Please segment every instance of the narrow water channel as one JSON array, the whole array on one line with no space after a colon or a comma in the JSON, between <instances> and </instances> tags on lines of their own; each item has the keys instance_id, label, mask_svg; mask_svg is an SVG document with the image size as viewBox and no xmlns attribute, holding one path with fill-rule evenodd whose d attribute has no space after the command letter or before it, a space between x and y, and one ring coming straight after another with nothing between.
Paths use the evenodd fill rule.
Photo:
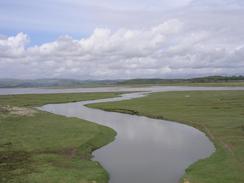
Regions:
<instances>
[{"instance_id":1,"label":"narrow water channel","mask_svg":"<svg viewBox=\"0 0 244 183\"><path fill-rule=\"evenodd\" d=\"M113 101L117 101L135 98L144 96L147 92L142 92L136 93L125 94L120 97L114 98L88 101L60 104L51 104L41 107L41 110L47 111L53 113L71 117L76 117L107 126L113 128L117 133L115 141L93 152L94 160L99 161L102 165L110 174L110 183L178 183L185 171L185 169L198 160L207 157L213 153L215 149L211 141L207 138L205 134L198 130L189 126L174 122L149 118L140 116L112 112L108 112L96 109L89 108L85 106L87 104Z\"/></svg>"}]
</instances>

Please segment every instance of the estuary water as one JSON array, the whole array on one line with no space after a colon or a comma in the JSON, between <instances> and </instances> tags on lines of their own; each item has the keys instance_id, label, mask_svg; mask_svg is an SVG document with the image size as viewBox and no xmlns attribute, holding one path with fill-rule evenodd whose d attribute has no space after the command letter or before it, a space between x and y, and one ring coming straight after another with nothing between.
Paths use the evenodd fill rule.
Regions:
<instances>
[{"instance_id":1,"label":"estuary water","mask_svg":"<svg viewBox=\"0 0 244 183\"><path fill-rule=\"evenodd\" d=\"M113 128L117 133L115 141L97 150L93 154L95 160L100 162L110 175L110 183L178 183L185 171L185 169L198 160L210 156L215 150L214 146L204 133L192 127L178 123L169 121L148 118L146 117L99 110L86 107L86 104L124 100L141 97L148 94L148 92L140 92L136 93L124 94L120 97L105 99L87 101L61 104L51 104L43 106L39 109L53 113L70 117L75 117L83 119Z\"/></svg>"},{"instance_id":2,"label":"estuary water","mask_svg":"<svg viewBox=\"0 0 244 183\"><path fill-rule=\"evenodd\" d=\"M86 88L72 88L62 89L42 88L0 88L0 95L4 95L25 94L38 94L59 93L77 93L96 92L117 92L128 91L126 92L141 91L159 92L162 91L179 91L200 90L244 90L244 87L200 87L180 86L153 86L149 87L106 87Z\"/></svg>"}]
</instances>

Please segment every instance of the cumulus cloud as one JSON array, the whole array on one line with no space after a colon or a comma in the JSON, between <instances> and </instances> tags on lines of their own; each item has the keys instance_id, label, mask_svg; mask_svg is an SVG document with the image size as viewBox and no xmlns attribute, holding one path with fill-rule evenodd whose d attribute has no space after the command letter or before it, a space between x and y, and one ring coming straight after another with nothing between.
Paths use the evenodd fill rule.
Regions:
<instances>
[{"instance_id":1,"label":"cumulus cloud","mask_svg":"<svg viewBox=\"0 0 244 183\"><path fill-rule=\"evenodd\" d=\"M2 59L0 60L3 60L5 58L11 58L15 57L16 58L20 57L24 54L25 50L25 46L28 42L28 37L27 35L23 33L20 33L13 37L3 37L5 36L0 37L0 51Z\"/></svg>"},{"instance_id":2,"label":"cumulus cloud","mask_svg":"<svg viewBox=\"0 0 244 183\"><path fill-rule=\"evenodd\" d=\"M64 30L64 32L80 31L93 29L87 36L77 40L68 35L60 37L54 41L36 45L30 45L31 41L28 35L24 33L20 33L15 36L0 36L0 77L31 78L56 77L84 79L106 79L129 78L153 78L157 77L166 78L189 77L211 75L227 75L244 74L244 4L242 0L193 0L151 1L147 0L139 1L113 1L102 5L96 0L84 2L74 1L72 5L66 0L59 1L54 0L50 1L52 6L38 6L33 2L20 2L20 7L28 7L32 16L28 15L27 11L8 11L17 13L7 16L6 7L13 10L14 6L9 6L10 1L1 4L0 9L0 27L7 25L13 28L17 20L21 25L26 25L45 30ZM66 12L66 14L56 13L50 17L51 7L56 7L51 12ZM93 22L94 26L87 26ZM39 15L37 10L41 11Z\"/></svg>"},{"instance_id":3,"label":"cumulus cloud","mask_svg":"<svg viewBox=\"0 0 244 183\"><path fill-rule=\"evenodd\" d=\"M215 35L211 32L205 31L194 31L188 32L183 22L173 19L153 27L142 29L121 29L114 31L107 29L98 28L87 38L76 40L69 36L60 37L56 41L43 44L39 46L34 46L28 47L29 38L26 34L20 33L13 37L0 37L0 68L2 71L0 77L21 77L25 78L56 77L69 77L81 79L104 79L158 77L187 77L203 75L220 74L239 74L243 73L244 64L243 60L244 52L244 45L236 44L220 44L222 40L214 38Z\"/></svg>"}]
</instances>

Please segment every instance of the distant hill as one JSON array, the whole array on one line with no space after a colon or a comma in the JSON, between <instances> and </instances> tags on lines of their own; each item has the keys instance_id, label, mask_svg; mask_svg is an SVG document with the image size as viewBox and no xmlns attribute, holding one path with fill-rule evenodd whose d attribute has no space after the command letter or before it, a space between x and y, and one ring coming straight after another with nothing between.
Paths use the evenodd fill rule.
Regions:
<instances>
[{"instance_id":1,"label":"distant hill","mask_svg":"<svg viewBox=\"0 0 244 183\"><path fill-rule=\"evenodd\" d=\"M43 79L29 80L9 79L0 79L0 88L26 88L31 87L29 88L36 87L91 87L102 86L111 85L118 82L117 80L115 81L101 80L103 81L91 81L87 80L83 81L82 80L66 79Z\"/></svg>"},{"instance_id":2,"label":"distant hill","mask_svg":"<svg viewBox=\"0 0 244 183\"><path fill-rule=\"evenodd\" d=\"M31 87L29 88L40 87L58 87L62 88L89 87L97 87L112 86L135 85L165 85L170 84L168 85L175 84L208 83L215 83L238 82L244 82L244 76L210 76L206 77L202 77L189 79L162 79L158 78L150 79L141 79L119 80L86 80L64 79L42 79L30 80L8 79L0 79L0 88L26 88Z\"/></svg>"}]
</instances>

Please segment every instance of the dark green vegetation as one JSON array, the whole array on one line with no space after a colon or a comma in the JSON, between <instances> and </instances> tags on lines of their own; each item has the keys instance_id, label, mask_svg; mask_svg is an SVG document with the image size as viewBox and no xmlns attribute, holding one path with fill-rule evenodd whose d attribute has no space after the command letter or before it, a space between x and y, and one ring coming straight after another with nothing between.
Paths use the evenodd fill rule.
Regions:
<instances>
[{"instance_id":1,"label":"dark green vegetation","mask_svg":"<svg viewBox=\"0 0 244 183\"><path fill-rule=\"evenodd\" d=\"M159 78L151 79L142 79L120 80L85 80L63 79L42 79L30 80L8 79L0 79L0 88L15 88L38 87L44 87L59 88L63 88L94 87L117 86L145 86L149 85L149 86L153 85L178 86L244 86L244 76L210 76L206 77L187 79L157 79Z\"/></svg>"},{"instance_id":2,"label":"dark green vegetation","mask_svg":"<svg viewBox=\"0 0 244 183\"><path fill-rule=\"evenodd\" d=\"M0 182L4 183L91 183L99 182L104 183L108 181L108 174L98 163L90 160L92 151L110 142L114 139L115 133L112 129L76 118L68 118L48 113L35 110L31 106L39 106L48 103L55 103L77 101L111 97L116 96L116 93L85 93L83 94L55 94L33 95L22 95L0 96Z\"/></svg>"},{"instance_id":3,"label":"dark green vegetation","mask_svg":"<svg viewBox=\"0 0 244 183\"><path fill-rule=\"evenodd\" d=\"M152 85L177 86L244 86L244 76L233 76L229 77L221 76L208 76L210 77L206 77L187 79L156 79L134 79L118 82L118 84L123 85L139 85L137 86L144 85Z\"/></svg>"},{"instance_id":4,"label":"dark green vegetation","mask_svg":"<svg viewBox=\"0 0 244 183\"><path fill-rule=\"evenodd\" d=\"M188 168L183 182L198 183L244 183L244 98L244 91L192 91L190 92L166 92L153 94L143 98L136 99L118 102L94 104L90 105L92 107L98 108L110 111L114 111L147 116L154 118L158 118L172 120L188 124L202 130L212 139L215 144L217 149L215 153L205 160L201 160Z\"/></svg>"}]
</instances>

